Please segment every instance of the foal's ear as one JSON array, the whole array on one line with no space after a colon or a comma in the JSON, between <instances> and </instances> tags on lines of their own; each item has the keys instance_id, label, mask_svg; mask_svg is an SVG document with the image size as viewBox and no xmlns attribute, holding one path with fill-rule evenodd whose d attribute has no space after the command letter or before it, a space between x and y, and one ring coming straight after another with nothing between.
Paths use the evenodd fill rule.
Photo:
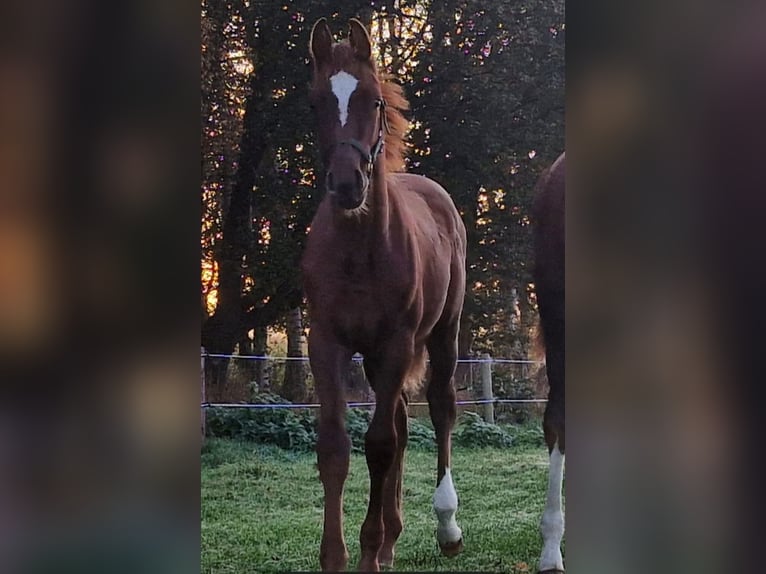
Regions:
<instances>
[{"instance_id":1,"label":"foal's ear","mask_svg":"<svg viewBox=\"0 0 766 574\"><path fill-rule=\"evenodd\" d=\"M349 22L349 41L357 58L361 60L371 60L371 41L367 31L364 26L359 20L352 18Z\"/></svg>"},{"instance_id":2,"label":"foal's ear","mask_svg":"<svg viewBox=\"0 0 766 574\"><path fill-rule=\"evenodd\" d=\"M311 56L317 68L332 60L332 48L333 40L331 32L325 18L320 18L313 26L310 39L310 50Z\"/></svg>"}]
</instances>

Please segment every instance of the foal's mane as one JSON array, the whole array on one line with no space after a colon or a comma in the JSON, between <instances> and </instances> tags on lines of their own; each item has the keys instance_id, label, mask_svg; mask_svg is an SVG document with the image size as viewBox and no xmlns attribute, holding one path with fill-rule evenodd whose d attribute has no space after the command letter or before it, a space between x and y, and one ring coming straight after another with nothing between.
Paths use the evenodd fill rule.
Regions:
<instances>
[{"instance_id":1,"label":"foal's mane","mask_svg":"<svg viewBox=\"0 0 766 574\"><path fill-rule=\"evenodd\" d=\"M405 137L410 123L404 116L402 112L409 109L409 103L405 97L401 86L393 81L392 76L381 73L379 77L381 89L381 94L386 103L385 113L389 131L385 134L385 148L386 172L402 172L406 170L406 165L404 160L406 153Z\"/></svg>"}]
</instances>

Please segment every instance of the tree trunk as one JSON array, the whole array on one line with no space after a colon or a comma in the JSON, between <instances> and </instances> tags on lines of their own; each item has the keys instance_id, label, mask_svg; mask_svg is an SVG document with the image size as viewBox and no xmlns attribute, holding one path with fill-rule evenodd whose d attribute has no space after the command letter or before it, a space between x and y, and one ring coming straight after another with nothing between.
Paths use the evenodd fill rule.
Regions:
<instances>
[{"instance_id":1,"label":"tree trunk","mask_svg":"<svg viewBox=\"0 0 766 574\"><path fill-rule=\"evenodd\" d=\"M268 89L261 80L262 70L259 69L250 76L250 91L245 102L237 170L228 205L223 217L222 235L219 254L219 274L218 303L215 312L203 327L203 345L212 352L231 353L235 345L248 330L243 311L242 290L244 266L252 234L250 217L253 192L257 169L265 155L268 144L266 131L261 123L262 109L267 99ZM251 48L257 54L260 44L252 40ZM254 34L251 26L248 30L248 38Z\"/></svg>"},{"instance_id":2,"label":"tree trunk","mask_svg":"<svg viewBox=\"0 0 766 574\"><path fill-rule=\"evenodd\" d=\"M248 384L256 380L257 368L258 361L247 359L241 359L238 363L241 376L246 379ZM257 355L255 348L254 342L246 333L239 342L239 355L246 356L250 356Z\"/></svg>"},{"instance_id":3,"label":"tree trunk","mask_svg":"<svg viewBox=\"0 0 766 574\"><path fill-rule=\"evenodd\" d=\"M289 400L296 402L303 402L306 397L306 374L304 362L300 360L288 360L291 359L302 359L304 340L302 314L301 306L289 310L287 317L287 353L288 359L285 366L285 374L283 386L283 395Z\"/></svg>"},{"instance_id":4,"label":"tree trunk","mask_svg":"<svg viewBox=\"0 0 766 574\"><path fill-rule=\"evenodd\" d=\"M253 360L254 365L253 378L259 391L269 391L270 387L268 365L266 360ZM254 327L254 334L253 347L255 356L266 356L268 352L267 343L267 328L263 326Z\"/></svg>"}]
</instances>

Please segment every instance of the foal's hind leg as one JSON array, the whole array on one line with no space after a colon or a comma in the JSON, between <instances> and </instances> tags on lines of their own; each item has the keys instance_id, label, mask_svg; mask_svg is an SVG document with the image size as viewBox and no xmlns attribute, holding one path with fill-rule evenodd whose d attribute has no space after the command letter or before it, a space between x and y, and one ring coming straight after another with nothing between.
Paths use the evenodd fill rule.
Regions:
<instances>
[{"instance_id":1,"label":"foal's hind leg","mask_svg":"<svg viewBox=\"0 0 766 574\"><path fill-rule=\"evenodd\" d=\"M398 450L396 416L403 386L404 378L412 362L414 355L412 341L404 338L395 338L381 350L380 370L376 369L375 381L376 409L365 437L365 451L370 478L370 491L368 509L360 534L361 556L359 564L359 571L378 571L380 565L378 556L384 540L384 521L383 516L384 490L389 472L393 469Z\"/></svg>"},{"instance_id":2,"label":"foal's hind leg","mask_svg":"<svg viewBox=\"0 0 766 574\"><path fill-rule=\"evenodd\" d=\"M435 431L438 450L437 479L437 486L433 502L438 521L437 538L442 554L449 556L457 555L463 549L462 532L456 523L455 516L459 504L452 480L450 468L451 452L451 433L456 417L456 394L452 378L455 370L457 358L457 338L458 324L446 328L433 333L427 344L431 362L431 378L427 391L427 396L431 418Z\"/></svg>"},{"instance_id":3,"label":"foal's hind leg","mask_svg":"<svg viewBox=\"0 0 766 574\"><path fill-rule=\"evenodd\" d=\"M383 500L384 539L379 555L380 565L389 567L393 566L395 551L395 546L403 528L402 501L402 492L404 457L408 439L407 400L403 392L396 412L397 452L393 465L389 472L384 489Z\"/></svg>"},{"instance_id":4,"label":"foal's hind leg","mask_svg":"<svg viewBox=\"0 0 766 574\"><path fill-rule=\"evenodd\" d=\"M561 340L549 341L546 356L546 367L550 389L544 419L544 434L550 455L549 478L545 509L543 513L540 528L543 540L543 548L539 564L539 573L560 573L565 571L560 547L564 533L564 516L562 506L562 495L565 443L565 425L564 410L565 406L564 385L564 344L562 336Z\"/></svg>"}]
</instances>

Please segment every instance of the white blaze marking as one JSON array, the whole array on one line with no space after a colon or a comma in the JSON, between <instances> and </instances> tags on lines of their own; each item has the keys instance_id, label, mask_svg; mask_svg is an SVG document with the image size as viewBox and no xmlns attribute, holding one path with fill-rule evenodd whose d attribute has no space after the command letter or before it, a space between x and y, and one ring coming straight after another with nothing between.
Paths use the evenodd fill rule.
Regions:
<instances>
[{"instance_id":1,"label":"white blaze marking","mask_svg":"<svg viewBox=\"0 0 766 574\"><path fill-rule=\"evenodd\" d=\"M348 107L351 95L356 89L358 82L357 78L344 71L340 71L330 78L332 90L338 101L340 120L342 127L347 122L348 114Z\"/></svg>"},{"instance_id":2,"label":"white blaze marking","mask_svg":"<svg viewBox=\"0 0 766 574\"><path fill-rule=\"evenodd\" d=\"M561 499L563 482L564 456L558 449L558 443L556 443L550 455L549 478L546 506L543 513L540 527L543 540L543 547L538 570L556 569L564 571L563 559L560 548L564 532L564 518Z\"/></svg>"},{"instance_id":3,"label":"white blaze marking","mask_svg":"<svg viewBox=\"0 0 766 574\"><path fill-rule=\"evenodd\" d=\"M457 543L462 537L462 533L455 520L455 516L458 506L458 498L454 488L451 476L450 469L446 468L445 473L434 494L433 501L434 509L438 519L437 534L437 539L440 544Z\"/></svg>"}]
</instances>

